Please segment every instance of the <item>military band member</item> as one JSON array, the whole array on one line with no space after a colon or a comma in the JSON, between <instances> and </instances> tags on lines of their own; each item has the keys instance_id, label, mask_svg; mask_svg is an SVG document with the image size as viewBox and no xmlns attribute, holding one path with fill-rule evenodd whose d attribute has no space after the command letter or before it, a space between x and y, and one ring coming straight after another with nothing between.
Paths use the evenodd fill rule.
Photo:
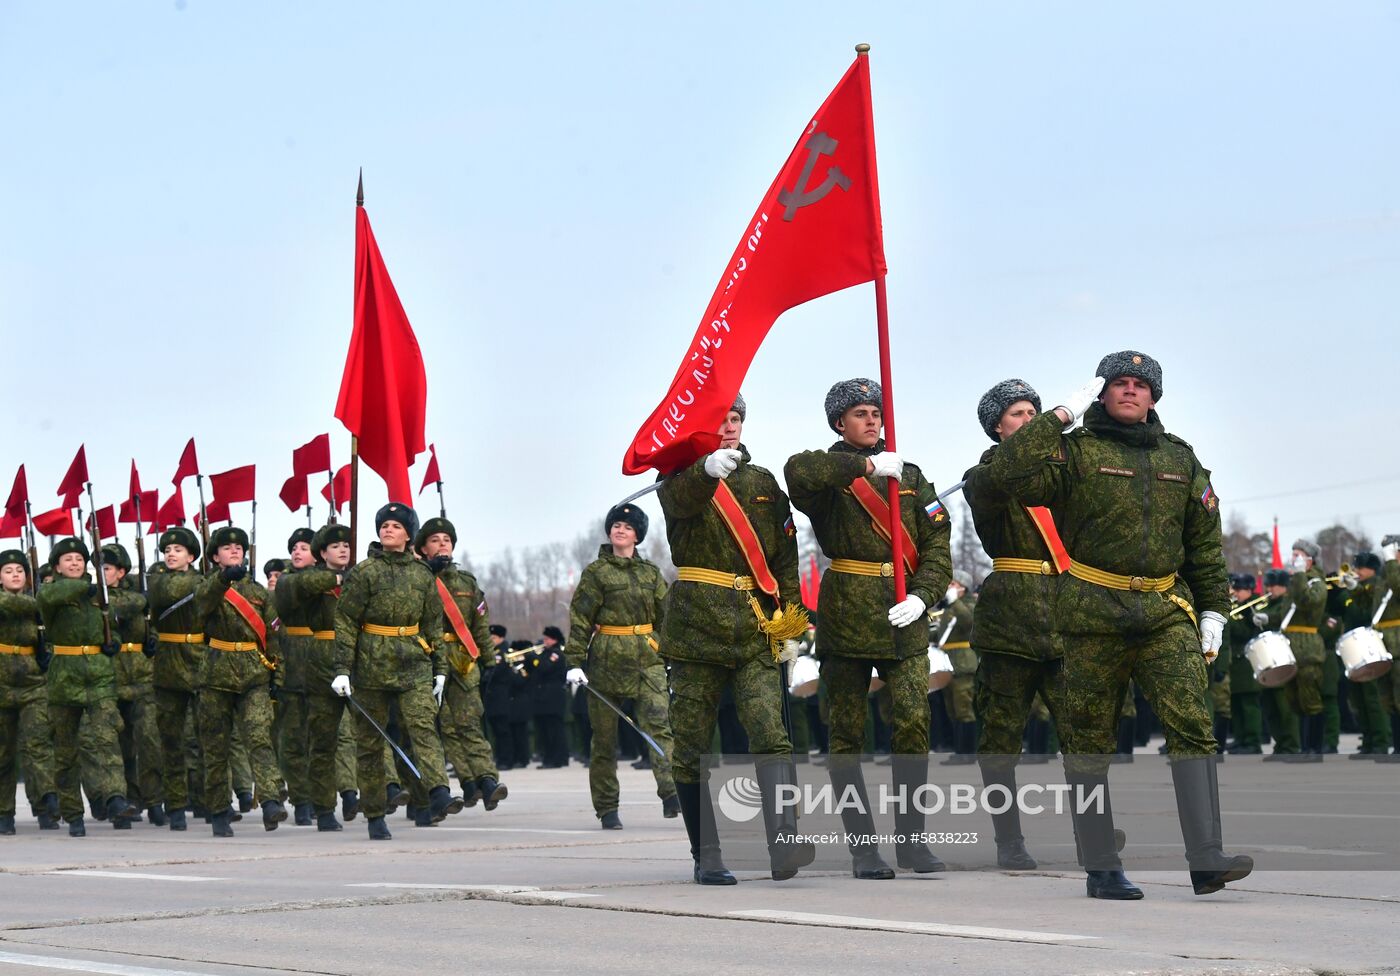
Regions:
<instances>
[{"instance_id":1,"label":"military band member","mask_svg":"<svg viewBox=\"0 0 1400 976\"><path fill-rule=\"evenodd\" d=\"M1400 535L1392 534L1382 538L1380 557L1384 582L1378 586L1382 592L1381 599L1385 606L1375 627L1381 632L1384 643L1393 660L1400 661L1400 561L1396 558L1400 550ZM1378 690L1383 706L1390 717L1394 747L1388 761L1400 761L1400 662L1378 680Z\"/></svg>"},{"instance_id":2,"label":"military band member","mask_svg":"<svg viewBox=\"0 0 1400 976\"><path fill-rule=\"evenodd\" d=\"M1246 645L1259 633L1249 612L1236 614L1233 609L1227 624L1226 634L1230 655L1229 683L1230 693L1230 722L1234 739L1228 750L1232 754L1260 754L1262 750L1262 729L1261 690L1245 652ZM1231 579L1232 598L1236 606L1241 606L1254 598L1256 579L1252 574L1235 574Z\"/></svg>"},{"instance_id":3,"label":"military band member","mask_svg":"<svg viewBox=\"0 0 1400 976\"><path fill-rule=\"evenodd\" d=\"M194 602L194 594L203 579L193 566L201 551L198 536L183 526L170 529L161 534L157 543L163 556L164 571L151 574L148 583L151 626L147 638L147 652L154 655L154 677L157 723L160 738L166 808L171 831L186 831L185 809L191 798L190 775L193 771L196 802L202 807L204 770L202 750L191 750L185 724L195 716L205 661L204 636Z\"/></svg>"},{"instance_id":4,"label":"military band member","mask_svg":"<svg viewBox=\"0 0 1400 976\"><path fill-rule=\"evenodd\" d=\"M519 675L506 662L504 654L509 647L506 640L507 628L498 624L490 624L489 631L490 646L482 650L493 657L493 666L482 673L481 683L485 717L490 725L495 759L498 770L507 770L515 767L515 758L510 719L510 702L513 682L519 680Z\"/></svg>"},{"instance_id":5,"label":"military band member","mask_svg":"<svg viewBox=\"0 0 1400 976\"><path fill-rule=\"evenodd\" d=\"M1271 753L1265 757L1265 761L1300 762L1300 720L1296 686L1290 681L1283 685L1265 689L1263 696L1264 716L1274 743ZM1268 598L1263 605L1255 609L1251 617L1256 633L1279 631L1292 605L1289 595L1290 572L1285 569L1270 569L1264 573L1264 588Z\"/></svg>"},{"instance_id":6,"label":"military band member","mask_svg":"<svg viewBox=\"0 0 1400 976\"><path fill-rule=\"evenodd\" d=\"M59 803L53 776L53 753L44 673L50 658L47 647L39 647L38 604L30 592L30 567L23 552L13 549L0 552L0 835L15 834L16 763L24 768L27 791L36 799L42 826L57 826Z\"/></svg>"},{"instance_id":7,"label":"military band member","mask_svg":"<svg viewBox=\"0 0 1400 976\"><path fill-rule=\"evenodd\" d=\"M1342 622L1343 634L1352 630L1369 627L1386 589L1385 580L1379 575L1383 564L1373 552L1360 552L1354 557L1351 573L1342 575L1341 583L1348 591ZM1376 680L1352 683L1349 695L1353 710L1362 726L1361 749L1348 758L1372 759L1389 754L1392 742L1389 717L1382 701L1381 690L1383 686Z\"/></svg>"},{"instance_id":8,"label":"military band member","mask_svg":"<svg viewBox=\"0 0 1400 976\"><path fill-rule=\"evenodd\" d=\"M708 788L708 758L723 690L731 687L755 759L773 880L786 880L815 859L815 845L795 841L796 811L776 804L779 786L795 783L790 741L783 722L784 683L778 659L785 639L799 637L807 621L793 604L799 592L795 535L788 500L770 471L753 464L741 438L747 408L739 396L720 426L720 448L663 479L659 495L678 580L669 593L660 644L672 668L673 774L691 846L694 880L701 884L736 884L722 861Z\"/></svg>"},{"instance_id":9,"label":"military band member","mask_svg":"<svg viewBox=\"0 0 1400 976\"><path fill-rule=\"evenodd\" d=\"M671 771L670 754L673 749L669 718L669 696L666 670L655 634L659 630L667 587L657 566L637 554L636 547L645 539L649 522L646 513L633 504L614 506L605 516L604 531L609 542L600 547L598 557L582 571L570 604L570 635L566 645L567 681L587 698L588 718L592 729L589 770L590 793L595 812L603 829L623 829L617 810L620 799L616 762L618 719L597 697L580 687L585 684L614 701L634 700L636 722L667 754L653 757L650 764L666 818L677 817L681 809Z\"/></svg>"},{"instance_id":10,"label":"military band member","mask_svg":"<svg viewBox=\"0 0 1400 976\"><path fill-rule=\"evenodd\" d=\"M954 667L954 677L945 690L945 696L954 724L954 748L952 754L943 761L942 765L970 764L976 761L978 732L977 715L974 704L974 691L978 662L977 653L972 644L976 597L971 593L972 579L966 571L956 569L941 602L946 613L933 621L931 628L932 641L949 655Z\"/></svg>"},{"instance_id":11,"label":"military band member","mask_svg":"<svg viewBox=\"0 0 1400 976\"><path fill-rule=\"evenodd\" d=\"M1207 668L1219 652L1229 603L1218 503L1209 475L1186 442L1166 432L1154 408L1162 395L1161 365L1141 352L1124 351L1103 357L1095 380L1071 396L1067 404L1030 422L1004 443L992 462L1014 494L1025 504L1053 506L1071 562L1056 589L1056 626L1064 638L1068 721L1067 773L1082 797L1101 786L1104 803L1073 808L1091 898L1136 899L1143 893L1125 878L1115 847L1107 783L1107 755L1112 751L1124 687L1134 680L1164 725L1179 816L1194 892L1206 895L1251 873L1252 859L1222 852L1215 743L1206 698ZM1084 427L1067 434L1064 429L1082 416Z\"/></svg>"},{"instance_id":12,"label":"military band member","mask_svg":"<svg viewBox=\"0 0 1400 976\"><path fill-rule=\"evenodd\" d=\"M526 657L524 662L527 676L527 685L533 713L537 747L541 761L536 769L567 768L570 759L565 724L568 702L566 679L568 667L564 654L564 635L560 628L552 625L543 628L541 645Z\"/></svg>"},{"instance_id":13,"label":"military band member","mask_svg":"<svg viewBox=\"0 0 1400 976\"><path fill-rule=\"evenodd\" d=\"M1305 539L1297 539L1292 546L1289 592L1293 613L1284 631L1297 662L1297 671L1293 680L1295 705L1300 717L1300 754L1320 756L1323 751L1323 670L1326 652L1319 629L1325 620L1328 588L1324 574L1314 565L1320 551L1316 543Z\"/></svg>"}]
</instances>

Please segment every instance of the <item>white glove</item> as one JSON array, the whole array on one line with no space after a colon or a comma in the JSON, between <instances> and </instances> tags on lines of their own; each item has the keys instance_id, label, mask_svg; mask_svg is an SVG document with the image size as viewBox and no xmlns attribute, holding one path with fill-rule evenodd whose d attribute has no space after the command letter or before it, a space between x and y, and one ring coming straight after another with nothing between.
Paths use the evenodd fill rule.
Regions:
<instances>
[{"instance_id":1,"label":"white glove","mask_svg":"<svg viewBox=\"0 0 1400 976\"><path fill-rule=\"evenodd\" d=\"M1226 621L1222 615L1215 611L1206 611L1201 614L1200 621L1200 628L1202 651L1207 663L1213 663L1219 653L1223 639L1223 634Z\"/></svg>"},{"instance_id":2,"label":"white glove","mask_svg":"<svg viewBox=\"0 0 1400 976\"><path fill-rule=\"evenodd\" d=\"M891 625L897 628L906 627L922 617L926 610L926 603L916 595L909 595L900 603L890 608L888 614L888 618Z\"/></svg>"},{"instance_id":3,"label":"white glove","mask_svg":"<svg viewBox=\"0 0 1400 976\"><path fill-rule=\"evenodd\" d=\"M1269 618L1267 614L1262 612L1255 612L1252 617L1253 624L1258 628L1263 629L1267 629L1269 625Z\"/></svg>"},{"instance_id":4,"label":"white glove","mask_svg":"<svg viewBox=\"0 0 1400 976\"><path fill-rule=\"evenodd\" d=\"M1290 571L1297 573L1305 572L1307 568L1307 556L1295 552L1290 561Z\"/></svg>"},{"instance_id":5,"label":"white glove","mask_svg":"<svg viewBox=\"0 0 1400 976\"><path fill-rule=\"evenodd\" d=\"M944 595L944 605L950 607L958 600L960 595L958 589L950 583Z\"/></svg>"},{"instance_id":6,"label":"white glove","mask_svg":"<svg viewBox=\"0 0 1400 976\"><path fill-rule=\"evenodd\" d=\"M1342 574L1339 583L1348 590L1355 590L1359 585L1359 576L1353 572Z\"/></svg>"},{"instance_id":7,"label":"white glove","mask_svg":"<svg viewBox=\"0 0 1400 976\"><path fill-rule=\"evenodd\" d=\"M349 675L339 674L331 681L331 687L334 693L342 697L349 698L352 692Z\"/></svg>"},{"instance_id":8,"label":"white glove","mask_svg":"<svg viewBox=\"0 0 1400 976\"><path fill-rule=\"evenodd\" d=\"M574 667L569 669L566 674L566 683L572 687L576 687L588 684L588 679L583 669L578 667Z\"/></svg>"},{"instance_id":9,"label":"white glove","mask_svg":"<svg viewBox=\"0 0 1400 976\"><path fill-rule=\"evenodd\" d=\"M781 663L787 663L793 661L799 656L801 645L799 641L795 640L788 640L783 643L782 649L779 653L778 660Z\"/></svg>"},{"instance_id":10,"label":"white glove","mask_svg":"<svg viewBox=\"0 0 1400 976\"><path fill-rule=\"evenodd\" d=\"M1105 383L1104 378L1096 376L1093 380L1083 386L1070 395L1062 405L1063 409L1071 415L1069 423L1072 424L1080 419L1089 408L1097 399Z\"/></svg>"},{"instance_id":11,"label":"white glove","mask_svg":"<svg viewBox=\"0 0 1400 976\"><path fill-rule=\"evenodd\" d=\"M442 704L446 681L446 675L436 675L433 680L433 697L440 708Z\"/></svg>"},{"instance_id":12,"label":"white glove","mask_svg":"<svg viewBox=\"0 0 1400 976\"><path fill-rule=\"evenodd\" d=\"M1393 541L1382 545L1381 550L1381 556L1383 561L1389 561L1396 560L1400 555L1400 543Z\"/></svg>"},{"instance_id":13,"label":"white glove","mask_svg":"<svg viewBox=\"0 0 1400 976\"><path fill-rule=\"evenodd\" d=\"M711 477L722 480L735 471L743 456L739 450L721 448L708 455L704 462L704 472Z\"/></svg>"},{"instance_id":14,"label":"white glove","mask_svg":"<svg viewBox=\"0 0 1400 976\"><path fill-rule=\"evenodd\" d=\"M900 479L902 478L903 459L896 453L887 451L873 455L869 459L872 465L872 474L878 477Z\"/></svg>"}]
</instances>

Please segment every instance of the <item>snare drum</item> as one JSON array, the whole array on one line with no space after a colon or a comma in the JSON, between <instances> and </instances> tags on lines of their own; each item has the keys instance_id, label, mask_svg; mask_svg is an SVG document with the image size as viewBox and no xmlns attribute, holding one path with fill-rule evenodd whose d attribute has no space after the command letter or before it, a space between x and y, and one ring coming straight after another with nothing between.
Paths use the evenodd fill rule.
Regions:
<instances>
[{"instance_id":1,"label":"snare drum","mask_svg":"<svg viewBox=\"0 0 1400 976\"><path fill-rule=\"evenodd\" d=\"M947 653L941 649L931 645L928 651L929 667L928 688L929 692L937 691L947 686L953 678L954 670L951 659Z\"/></svg>"},{"instance_id":2,"label":"snare drum","mask_svg":"<svg viewBox=\"0 0 1400 976\"><path fill-rule=\"evenodd\" d=\"M803 655L798 657L791 663L789 692L796 698L808 698L816 694L818 690L820 665L814 657L807 655Z\"/></svg>"},{"instance_id":3,"label":"snare drum","mask_svg":"<svg viewBox=\"0 0 1400 976\"><path fill-rule=\"evenodd\" d=\"M1347 679L1355 683L1371 681L1387 673L1392 667L1392 658L1379 631L1368 627L1351 630L1343 635L1337 643L1336 652L1344 666Z\"/></svg>"},{"instance_id":4,"label":"snare drum","mask_svg":"<svg viewBox=\"0 0 1400 976\"><path fill-rule=\"evenodd\" d=\"M1260 685L1267 688L1280 687L1294 678L1297 669L1296 661L1289 642L1283 634L1276 631L1269 631L1256 636L1246 644L1244 653L1253 668L1254 676Z\"/></svg>"}]
</instances>

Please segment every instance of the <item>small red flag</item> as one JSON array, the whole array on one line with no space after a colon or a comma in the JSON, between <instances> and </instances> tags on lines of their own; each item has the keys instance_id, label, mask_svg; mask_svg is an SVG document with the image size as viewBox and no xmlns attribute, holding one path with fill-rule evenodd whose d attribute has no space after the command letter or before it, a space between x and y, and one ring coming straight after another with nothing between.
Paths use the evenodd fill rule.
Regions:
<instances>
[{"instance_id":1,"label":"small red flag","mask_svg":"<svg viewBox=\"0 0 1400 976\"><path fill-rule=\"evenodd\" d=\"M3 511L3 515L13 518L23 519L28 498L27 478L24 465L20 464L14 482Z\"/></svg>"},{"instance_id":2,"label":"small red flag","mask_svg":"<svg viewBox=\"0 0 1400 976\"><path fill-rule=\"evenodd\" d=\"M209 524L221 521L232 522L228 503L216 497L209 501L205 508ZM195 527L199 528L201 524L200 513L195 513L194 517Z\"/></svg>"},{"instance_id":3,"label":"small red flag","mask_svg":"<svg viewBox=\"0 0 1400 976\"><path fill-rule=\"evenodd\" d=\"M860 55L810 121L746 228L663 400L638 431L622 462L624 474L638 474L652 467L667 473L685 466L719 446L717 430L734 401L753 358L778 315L792 307L833 292L883 276L886 272L878 194L868 57Z\"/></svg>"},{"instance_id":4,"label":"small red flag","mask_svg":"<svg viewBox=\"0 0 1400 976\"><path fill-rule=\"evenodd\" d=\"M329 433L320 435L293 451L293 475L307 475L320 472L329 472L332 468L330 452Z\"/></svg>"},{"instance_id":5,"label":"small red flag","mask_svg":"<svg viewBox=\"0 0 1400 976\"><path fill-rule=\"evenodd\" d=\"M334 478L335 509L338 514L349 500L351 484L351 470L350 465L346 465L337 471ZM321 489L321 494L327 501L331 501L331 486L328 484Z\"/></svg>"},{"instance_id":6,"label":"small red flag","mask_svg":"<svg viewBox=\"0 0 1400 976\"><path fill-rule=\"evenodd\" d=\"M96 511L96 522L100 539L105 540L117 537L117 523L115 507L110 505ZM93 525L93 515L90 514L85 520L85 529L90 535Z\"/></svg>"},{"instance_id":7,"label":"small red flag","mask_svg":"<svg viewBox=\"0 0 1400 976\"><path fill-rule=\"evenodd\" d=\"M289 509L294 512L307 505L309 500L307 481L306 475L294 474L285 481L279 493L279 497Z\"/></svg>"},{"instance_id":8,"label":"small red flag","mask_svg":"<svg viewBox=\"0 0 1400 976\"><path fill-rule=\"evenodd\" d=\"M25 524L24 518L20 516L12 516L8 512L0 513L0 538L22 538Z\"/></svg>"},{"instance_id":9,"label":"small red flag","mask_svg":"<svg viewBox=\"0 0 1400 976\"><path fill-rule=\"evenodd\" d=\"M227 505L238 502L255 500L255 465L247 465L224 472L210 475L210 481L214 499L223 502L227 512ZM212 506L209 506L211 522L215 517L212 513Z\"/></svg>"},{"instance_id":10,"label":"small red flag","mask_svg":"<svg viewBox=\"0 0 1400 976\"><path fill-rule=\"evenodd\" d=\"M425 473L419 494L431 484L442 481L440 473L438 461L435 450L435 444L430 444L428 450L430 454L430 458Z\"/></svg>"},{"instance_id":11,"label":"small red flag","mask_svg":"<svg viewBox=\"0 0 1400 976\"><path fill-rule=\"evenodd\" d=\"M89 480L85 451L85 445L81 445L57 491L58 496L63 499L63 508L70 509L79 506L84 486Z\"/></svg>"},{"instance_id":12,"label":"small red flag","mask_svg":"<svg viewBox=\"0 0 1400 976\"><path fill-rule=\"evenodd\" d=\"M1271 568L1276 569L1282 569L1284 565L1281 553L1277 518L1273 524L1272 553Z\"/></svg>"},{"instance_id":13,"label":"small red flag","mask_svg":"<svg viewBox=\"0 0 1400 976\"><path fill-rule=\"evenodd\" d=\"M178 487L187 476L199 474L199 465L197 460L195 443L194 438L190 438L181 455L176 471L171 483Z\"/></svg>"},{"instance_id":14,"label":"small red flag","mask_svg":"<svg viewBox=\"0 0 1400 976\"><path fill-rule=\"evenodd\" d=\"M354 305L354 325L334 416L358 439L358 453L368 466L385 479L389 501L412 504L408 468L425 446L426 376L419 346L378 248L364 207L357 205Z\"/></svg>"},{"instance_id":15,"label":"small red flag","mask_svg":"<svg viewBox=\"0 0 1400 976\"><path fill-rule=\"evenodd\" d=\"M169 528L185 525L186 520L181 489L177 486L165 504L159 507L152 519L150 530L153 534L157 534Z\"/></svg>"},{"instance_id":16,"label":"small red flag","mask_svg":"<svg viewBox=\"0 0 1400 976\"><path fill-rule=\"evenodd\" d=\"M48 536L61 536L66 537L76 535L72 510L67 508L59 508L33 516L33 523L36 533Z\"/></svg>"},{"instance_id":17,"label":"small red flag","mask_svg":"<svg viewBox=\"0 0 1400 976\"><path fill-rule=\"evenodd\" d=\"M122 502L118 510L118 523L134 523L138 521L138 514L134 499L139 498L140 502L139 513L140 519L148 521L156 517L159 509L158 494L156 490L142 491L132 497L133 499Z\"/></svg>"}]
</instances>

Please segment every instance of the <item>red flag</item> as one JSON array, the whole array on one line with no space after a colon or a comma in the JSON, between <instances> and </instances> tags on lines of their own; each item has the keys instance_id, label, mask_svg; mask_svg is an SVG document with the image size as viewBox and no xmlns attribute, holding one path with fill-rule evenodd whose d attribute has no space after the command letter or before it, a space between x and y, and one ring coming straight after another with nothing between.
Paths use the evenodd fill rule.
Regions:
<instances>
[{"instance_id":1,"label":"red flag","mask_svg":"<svg viewBox=\"0 0 1400 976\"><path fill-rule=\"evenodd\" d=\"M172 483L178 488L185 478L199 473L199 465L197 460L195 442L191 437L181 455Z\"/></svg>"},{"instance_id":2,"label":"red flag","mask_svg":"<svg viewBox=\"0 0 1400 976\"><path fill-rule=\"evenodd\" d=\"M425 446L426 377L419 346L383 261L363 206L357 206L354 313L354 325L335 413L349 431L358 437L358 455L386 481L390 501L412 504L408 468Z\"/></svg>"},{"instance_id":3,"label":"red flag","mask_svg":"<svg viewBox=\"0 0 1400 976\"><path fill-rule=\"evenodd\" d=\"M177 486L168 500L157 511L152 519L150 530L153 534L157 534L169 528L185 525L186 520L181 489Z\"/></svg>"},{"instance_id":4,"label":"red flag","mask_svg":"<svg viewBox=\"0 0 1400 976\"><path fill-rule=\"evenodd\" d=\"M1272 555L1271 568L1276 569L1282 569L1284 566L1281 553L1277 519L1275 519L1273 524Z\"/></svg>"},{"instance_id":5,"label":"red flag","mask_svg":"<svg viewBox=\"0 0 1400 976\"><path fill-rule=\"evenodd\" d=\"M85 445L81 445L57 491L58 496L64 499L62 508L69 509L79 506L84 486L89 480L85 452Z\"/></svg>"},{"instance_id":6,"label":"red flag","mask_svg":"<svg viewBox=\"0 0 1400 976\"><path fill-rule=\"evenodd\" d=\"M294 512L307 505L309 500L307 481L305 475L294 474L285 481L279 493L279 497L289 509Z\"/></svg>"},{"instance_id":7,"label":"red flag","mask_svg":"<svg viewBox=\"0 0 1400 976\"><path fill-rule=\"evenodd\" d=\"M36 533L48 536L71 536L76 535L73 516L71 509L65 508L59 508L33 516L33 523Z\"/></svg>"},{"instance_id":8,"label":"red flag","mask_svg":"<svg viewBox=\"0 0 1400 976\"><path fill-rule=\"evenodd\" d=\"M134 459L132 458L129 479L129 486L127 498L128 501L141 493L140 478Z\"/></svg>"},{"instance_id":9,"label":"red flag","mask_svg":"<svg viewBox=\"0 0 1400 976\"><path fill-rule=\"evenodd\" d=\"M427 466L419 494L431 484L442 481L440 473L438 461L435 451L435 444L430 444L428 448L430 455L430 459Z\"/></svg>"},{"instance_id":10,"label":"red flag","mask_svg":"<svg viewBox=\"0 0 1400 976\"><path fill-rule=\"evenodd\" d=\"M821 579L816 556L811 555L809 573L805 576L800 578L801 597L804 604L809 610L816 611L818 607L819 592Z\"/></svg>"},{"instance_id":11,"label":"red flag","mask_svg":"<svg viewBox=\"0 0 1400 976\"><path fill-rule=\"evenodd\" d=\"M140 501L140 516L142 520L153 520L157 515L159 509L158 494L157 490L151 490L137 493L132 499L139 497ZM133 500L128 500L121 503L118 510L118 523L133 523L137 521L137 510Z\"/></svg>"},{"instance_id":12,"label":"red flag","mask_svg":"<svg viewBox=\"0 0 1400 976\"><path fill-rule=\"evenodd\" d=\"M216 497L209 501L205 508L210 526L217 521L232 521L228 503ZM195 513L194 517L195 527L199 528L201 524L200 513Z\"/></svg>"},{"instance_id":13,"label":"red flag","mask_svg":"<svg viewBox=\"0 0 1400 976\"><path fill-rule=\"evenodd\" d=\"M320 472L329 472L332 468L330 453L329 433L320 435L293 451L293 475L307 475Z\"/></svg>"},{"instance_id":14,"label":"red flag","mask_svg":"<svg viewBox=\"0 0 1400 976\"><path fill-rule=\"evenodd\" d=\"M96 511L96 521L100 539L104 540L117 537L117 521L114 506L109 505ZM88 533L92 533L93 521L93 515L90 514L85 520L85 529Z\"/></svg>"},{"instance_id":15,"label":"red flag","mask_svg":"<svg viewBox=\"0 0 1400 976\"><path fill-rule=\"evenodd\" d=\"M227 505L238 502L255 500L255 465L248 465L224 472L210 475L210 481L214 499L224 503L223 511L227 512ZM216 517L213 513L212 506L208 506L210 520L214 521Z\"/></svg>"},{"instance_id":16,"label":"red flag","mask_svg":"<svg viewBox=\"0 0 1400 976\"><path fill-rule=\"evenodd\" d=\"M27 478L24 465L20 464L12 488L5 505L3 512L6 517L23 519L25 512L25 507L28 500Z\"/></svg>"},{"instance_id":17,"label":"red flag","mask_svg":"<svg viewBox=\"0 0 1400 976\"><path fill-rule=\"evenodd\" d=\"M350 465L344 465L334 476L335 507L336 513L340 512L349 499L350 493ZM331 501L331 488L329 484L321 488L321 494L327 501Z\"/></svg>"},{"instance_id":18,"label":"red flag","mask_svg":"<svg viewBox=\"0 0 1400 976\"><path fill-rule=\"evenodd\" d=\"M21 516L13 516L6 512L0 512L0 538L22 538L26 520Z\"/></svg>"},{"instance_id":19,"label":"red flag","mask_svg":"<svg viewBox=\"0 0 1400 976\"><path fill-rule=\"evenodd\" d=\"M868 57L861 55L855 61L810 122L751 219L713 295L663 401L640 428L622 463L624 474L636 474L650 468L671 472L718 447L717 430L732 404L754 356L777 316L786 310L823 295L880 277L885 271L870 101Z\"/></svg>"}]
</instances>

